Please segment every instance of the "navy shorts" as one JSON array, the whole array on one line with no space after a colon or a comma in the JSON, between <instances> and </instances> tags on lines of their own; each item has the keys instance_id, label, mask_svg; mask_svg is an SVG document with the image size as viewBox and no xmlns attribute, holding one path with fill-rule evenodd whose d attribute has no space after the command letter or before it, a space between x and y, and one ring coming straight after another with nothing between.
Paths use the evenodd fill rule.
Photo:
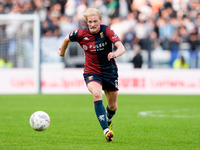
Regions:
<instances>
[{"instance_id":1,"label":"navy shorts","mask_svg":"<svg viewBox=\"0 0 200 150\"><path fill-rule=\"evenodd\" d=\"M101 75L93 73L88 73L90 74L83 74L85 82L86 82L86 86L89 82L93 81L97 82L102 85L102 89L105 90L109 91L107 92L112 91L117 91L118 89L118 76L116 75L114 75L108 78L109 77L105 77Z\"/></svg>"}]
</instances>

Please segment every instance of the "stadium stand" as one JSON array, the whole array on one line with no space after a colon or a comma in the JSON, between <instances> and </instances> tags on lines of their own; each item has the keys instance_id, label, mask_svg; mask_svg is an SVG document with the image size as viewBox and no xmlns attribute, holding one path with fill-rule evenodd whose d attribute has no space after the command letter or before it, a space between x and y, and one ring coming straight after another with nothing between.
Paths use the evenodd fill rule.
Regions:
<instances>
[{"instance_id":1,"label":"stadium stand","mask_svg":"<svg viewBox=\"0 0 200 150\"><path fill-rule=\"evenodd\" d=\"M200 0L119 0L43 0L0 0L0 14L29 14L36 13L40 16L41 28L41 41L48 41L49 37L57 38L59 42L74 29L88 27L82 15L85 10L89 7L94 7L100 9L104 17L103 18L102 22L111 26L111 27L118 35L126 47L127 55L123 55L121 59L116 59L120 63L130 63L130 56L134 56L133 50L134 44L139 44L142 49L142 55L144 58L144 63L143 68L147 67L150 68L172 68L173 61L180 56L179 53L183 51L188 54L186 61L188 62L191 68L200 68L200 63L199 59L200 51ZM65 63L65 67L82 67L84 63L84 56L82 51L78 45L72 44L68 51L69 53L64 60L60 59L53 59L59 62ZM17 29L17 25L7 26L1 24L0 27L1 32L0 37L0 58L2 59L4 55L8 55L5 49L13 39L12 34ZM43 59L49 56L42 56L42 63L47 63L52 60ZM48 49L48 44L40 44ZM13 62L12 57L8 57L9 61ZM56 49L49 48L52 51L58 51ZM14 68L19 66L13 65ZM44 54L42 49L41 47L42 54Z\"/></svg>"}]
</instances>

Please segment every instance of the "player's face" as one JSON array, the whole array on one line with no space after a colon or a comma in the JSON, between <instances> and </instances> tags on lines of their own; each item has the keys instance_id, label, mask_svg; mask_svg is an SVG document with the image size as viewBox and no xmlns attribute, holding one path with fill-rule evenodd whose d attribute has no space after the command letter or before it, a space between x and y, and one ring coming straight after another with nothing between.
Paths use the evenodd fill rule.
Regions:
<instances>
[{"instance_id":1,"label":"player's face","mask_svg":"<svg viewBox=\"0 0 200 150\"><path fill-rule=\"evenodd\" d=\"M97 15L90 15L92 16L88 16L87 19L87 23L89 27L89 31L93 34L95 34L99 32L100 28L101 21Z\"/></svg>"}]
</instances>

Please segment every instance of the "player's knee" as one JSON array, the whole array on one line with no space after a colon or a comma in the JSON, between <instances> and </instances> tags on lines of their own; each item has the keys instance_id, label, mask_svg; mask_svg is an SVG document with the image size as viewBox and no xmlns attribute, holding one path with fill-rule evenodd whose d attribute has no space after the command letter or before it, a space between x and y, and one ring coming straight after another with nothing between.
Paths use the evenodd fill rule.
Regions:
<instances>
[{"instance_id":1,"label":"player's knee","mask_svg":"<svg viewBox=\"0 0 200 150\"><path fill-rule=\"evenodd\" d=\"M116 104L113 104L109 106L109 109L113 111L116 111L118 108Z\"/></svg>"},{"instance_id":2,"label":"player's knee","mask_svg":"<svg viewBox=\"0 0 200 150\"><path fill-rule=\"evenodd\" d=\"M96 92L93 92L93 96L94 100L102 100L102 93L98 91L94 91Z\"/></svg>"}]
</instances>

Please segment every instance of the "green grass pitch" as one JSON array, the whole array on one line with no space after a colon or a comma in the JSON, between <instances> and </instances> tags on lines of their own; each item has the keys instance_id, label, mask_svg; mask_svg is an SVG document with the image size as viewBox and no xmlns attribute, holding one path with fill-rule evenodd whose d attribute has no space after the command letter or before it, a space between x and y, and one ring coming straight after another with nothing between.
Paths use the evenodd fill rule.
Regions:
<instances>
[{"instance_id":1,"label":"green grass pitch","mask_svg":"<svg viewBox=\"0 0 200 150\"><path fill-rule=\"evenodd\" d=\"M0 150L102 150L106 149L111 150L200 150L200 95L119 95L118 102L118 108L116 115L113 119L114 126L113 130L115 134L113 142L106 142L103 132L99 124L94 111L94 107L92 95L0 95ZM44 131L36 131L31 128L29 124L29 119L32 113L39 110L46 111L52 120L48 129ZM106 100L104 95L104 105L106 106Z\"/></svg>"}]
</instances>

